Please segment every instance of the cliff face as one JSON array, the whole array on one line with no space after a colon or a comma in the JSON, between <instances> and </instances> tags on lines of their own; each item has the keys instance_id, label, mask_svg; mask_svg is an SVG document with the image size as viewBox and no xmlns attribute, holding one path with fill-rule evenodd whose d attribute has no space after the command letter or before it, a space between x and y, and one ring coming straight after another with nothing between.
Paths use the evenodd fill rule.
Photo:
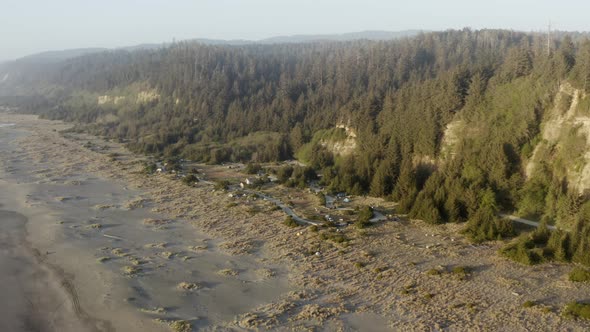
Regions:
<instances>
[{"instance_id":1,"label":"cliff face","mask_svg":"<svg viewBox=\"0 0 590 332\"><path fill-rule=\"evenodd\" d=\"M582 91L573 87L568 83L562 83L557 94L554 99L554 106L546 112L541 127L540 139L526 165L524 170L527 177L531 177L539 168L542 163L549 166L555 174L563 176L567 179L568 185L575 188L581 193L590 189L590 113L588 107L589 97Z\"/></svg>"},{"instance_id":2,"label":"cliff face","mask_svg":"<svg viewBox=\"0 0 590 332\"><path fill-rule=\"evenodd\" d=\"M353 128L342 124L340 124L335 127L341 130L343 129L345 133L345 138L335 138L334 136L323 140L319 143L326 148L336 156L346 156L350 155L354 153L357 147L357 134Z\"/></svg>"}]
</instances>

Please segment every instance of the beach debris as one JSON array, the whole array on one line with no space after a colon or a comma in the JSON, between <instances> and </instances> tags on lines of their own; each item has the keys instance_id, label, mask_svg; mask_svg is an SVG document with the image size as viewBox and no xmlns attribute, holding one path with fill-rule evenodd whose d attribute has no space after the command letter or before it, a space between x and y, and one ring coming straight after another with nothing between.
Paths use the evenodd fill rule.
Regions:
<instances>
[{"instance_id":1,"label":"beach debris","mask_svg":"<svg viewBox=\"0 0 590 332\"><path fill-rule=\"evenodd\" d=\"M134 266L126 266L122 268L123 272L126 276L131 277L136 275L141 272L141 269Z\"/></svg>"},{"instance_id":2,"label":"beach debris","mask_svg":"<svg viewBox=\"0 0 590 332\"><path fill-rule=\"evenodd\" d=\"M232 269L223 269L218 271L218 274L225 276L238 276L239 274L240 273L236 270Z\"/></svg>"},{"instance_id":3,"label":"beach debris","mask_svg":"<svg viewBox=\"0 0 590 332\"><path fill-rule=\"evenodd\" d=\"M120 237L107 234L103 234L103 236L109 238L119 240L125 241L126 239Z\"/></svg>"},{"instance_id":4,"label":"beach debris","mask_svg":"<svg viewBox=\"0 0 590 332\"><path fill-rule=\"evenodd\" d=\"M188 282L181 282L177 285L177 289L184 291L193 291L202 288L202 286L196 283Z\"/></svg>"}]
</instances>

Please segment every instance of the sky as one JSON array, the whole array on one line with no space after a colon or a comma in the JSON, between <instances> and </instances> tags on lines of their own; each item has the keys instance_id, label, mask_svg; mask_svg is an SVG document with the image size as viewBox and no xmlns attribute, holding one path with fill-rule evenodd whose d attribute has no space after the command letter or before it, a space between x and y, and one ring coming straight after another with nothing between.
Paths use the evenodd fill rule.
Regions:
<instances>
[{"instance_id":1,"label":"sky","mask_svg":"<svg viewBox=\"0 0 590 332\"><path fill-rule=\"evenodd\" d=\"M258 40L274 36L301 34L324 34L379 30L396 31L412 29L429 30L444 30L452 28L501 28L525 31L535 31L546 30L549 22L558 30L579 31L590 31L590 1L582 0L358 0L136 0L0 0L0 61L12 59L42 51L92 47L106 47L110 48L197 38Z\"/></svg>"}]
</instances>

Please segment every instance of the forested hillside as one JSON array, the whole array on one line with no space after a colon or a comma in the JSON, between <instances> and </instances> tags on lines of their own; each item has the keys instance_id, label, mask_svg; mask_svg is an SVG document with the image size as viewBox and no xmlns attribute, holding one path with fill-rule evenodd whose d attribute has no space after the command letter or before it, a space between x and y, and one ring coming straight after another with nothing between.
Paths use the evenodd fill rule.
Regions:
<instances>
[{"instance_id":1,"label":"forested hillside","mask_svg":"<svg viewBox=\"0 0 590 332\"><path fill-rule=\"evenodd\" d=\"M532 244L526 242L509 253L534 259L582 260L575 253L588 251L590 208L583 183L574 181L568 163L574 159L582 169L588 162L585 132L575 125L558 127L563 139L547 140L542 130L558 109L572 107L572 99L560 95L566 85L576 91L575 112L588 112L586 92L590 91L590 42L581 34L557 34L548 44L546 35L497 30L464 30L423 34L399 41L363 41L231 46L178 43L159 50L122 51L93 54L38 68L2 66L0 72L2 103L48 118L79 122L79 128L126 141L134 151L182 157L215 164L227 161L262 162L285 160L297 156L313 167L330 190L387 197L400 202L400 210L432 223L467 222L466 232L478 242L512 235L511 225L497 217L499 211L516 211L577 231L574 236L562 232ZM334 149L337 140L347 141ZM535 168L527 167L534 160Z\"/></svg>"}]
</instances>

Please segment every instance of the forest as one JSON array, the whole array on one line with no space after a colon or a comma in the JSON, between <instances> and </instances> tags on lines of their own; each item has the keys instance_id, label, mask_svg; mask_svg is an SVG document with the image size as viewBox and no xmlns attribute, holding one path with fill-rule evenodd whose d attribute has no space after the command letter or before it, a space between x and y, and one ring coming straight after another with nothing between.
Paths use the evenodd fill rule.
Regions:
<instances>
[{"instance_id":1,"label":"forest","mask_svg":"<svg viewBox=\"0 0 590 332\"><path fill-rule=\"evenodd\" d=\"M590 264L590 203L585 193L568 181L568 158L579 158L586 148L584 135L571 128L568 146L553 145L531 175L524 170L543 139L542 126L549 110L555 107L561 86L566 83L582 92L580 105L588 104L585 96L590 90L590 40L582 33L555 33L549 41L546 34L498 30L462 30L426 33L393 41L359 41L237 46L182 42L158 49L131 51L111 51L85 55L45 66L2 65L0 76L10 75L0 86L0 103L47 118L76 122L76 128L123 141L132 151L169 157L180 157L207 163L238 162L275 162L298 157L313 169L328 190L383 197L399 202L399 211L434 224L452 222L465 223L465 233L476 242L513 237L515 233L510 222L497 216L502 212L518 213L570 231L548 232L545 227L515 239L502 253L525 263L559 260ZM354 131L355 151L336 154L327 140L341 141L346 135L336 127ZM292 171L283 171L285 183Z\"/></svg>"}]
</instances>

